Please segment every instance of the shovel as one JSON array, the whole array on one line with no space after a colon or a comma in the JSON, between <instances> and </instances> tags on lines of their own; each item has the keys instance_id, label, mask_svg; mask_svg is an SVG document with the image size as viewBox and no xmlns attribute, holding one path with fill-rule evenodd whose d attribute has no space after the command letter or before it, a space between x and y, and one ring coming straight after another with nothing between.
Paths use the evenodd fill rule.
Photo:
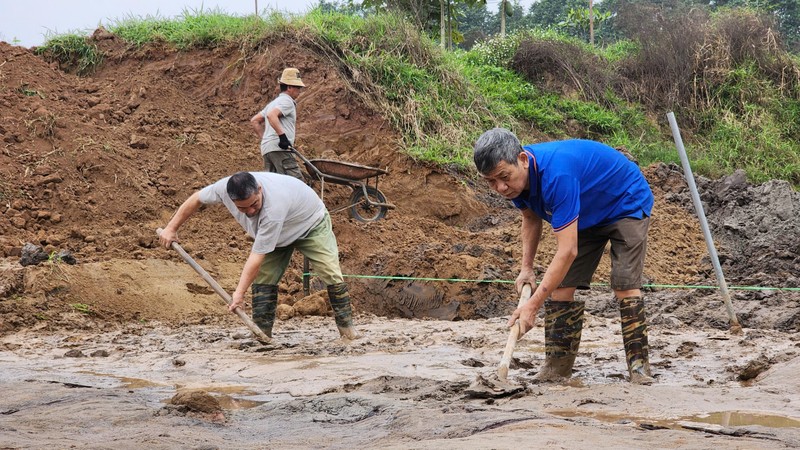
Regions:
<instances>
[{"instance_id":1,"label":"shovel","mask_svg":"<svg viewBox=\"0 0 800 450\"><path fill-rule=\"evenodd\" d=\"M507 343L500 363L496 373L493 373L486 377L478 375L475 380L465 391L466 396L470 398L498 398L505 397L522 392L525 387L508 382L507 377L513 351L520 334L520 325L518 320L511 328ZM518 308L521 306L530 298L532 290L530 284L523 284L522 292L518 304Z\"/></svg>"},{"instance_id":2,"label":"shovel","mask_svg":"<svg viewBox=\"0 0 800 450\"><path fill-rule=\"evenodd\" d=\"M229 306L232 302L232 298L180 245L174 241L171 244L172 249L176 251L209 285ZM271 340L250 318L239 306L233 311L250 330L260 342L265 343L271 342ZM158 228L155 232L160 236L163 230L162 228Z\"/></svg>"},{"instance_id":3,"label":"shovel","mask_svg":"<svg viewBox=\"0 0 800 450\"><path fill-rule=\"evenodd\" d=\"M508 372L513 352L517 341L520 335L520 324L517 320L511 328L506 346L497 371L498 378L502 381L507 381ZM521 307L531 296L532 289L529 283L524 284L517 308Z\"/></svg>"}]
</instances>

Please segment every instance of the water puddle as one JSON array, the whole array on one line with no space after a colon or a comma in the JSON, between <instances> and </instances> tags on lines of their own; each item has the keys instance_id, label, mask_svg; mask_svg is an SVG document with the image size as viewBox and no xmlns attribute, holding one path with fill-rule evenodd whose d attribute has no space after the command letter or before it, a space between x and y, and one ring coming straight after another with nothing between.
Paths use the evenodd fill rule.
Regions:
<instances>
[{"instance_id":1,"label":"water puddle","mask_svg":"<svg viewBox=\"0 0 800 450\"><path fill-rule=\"evenodd\" d=\"M609 423L636 423L658 428L670 428L675 429L686 428L681 424L687 422L713 424L725 427L760 426L773 428L800 427L800 419L790 417L771 414L736 411L724 411L683 417L676 419L652 419L612 413L559 410L557 411L549 411L550 414L566 418L590 418Z\"/></svg>"},{"instance_id":2,"label":"water puddle","mask_svg":"<svg viewBox=\"0 0 800 450\"><path fill-rule=\"evenodd\" d=\"M260 401L237 398L227 395L223 395L219 396L215 396L219 403L222 408L226 410L235 410L248 409L256 407L261 405L267 403L266 401Z\"/></svg>"},{"instance_id":3,"label":"water puddle","mask_svg":"<svg viewBox=\"0 0 800 450\"><path fill-rule=\"evenodd\" d=\"M77 373L82 373L99 377L104 377L116 379L122 383L121 388L130 389L135 389L164 386L163 384L144 379L119 376L110 374L91 371L80 371Z\"/></svg>"},{"instance_id":4,"label":"water puddle","mask_svg":"<svg viewBox=\"0 0 800 450\"><path fill-rule=\"evenodd\" d=\"M724 411L683 418L682 420L720 425L727 427L759 425L760 426L775 428L794 427L800 427L800 420L784 416L766 414L735 411Z\"/></svg>"}]
</instances>

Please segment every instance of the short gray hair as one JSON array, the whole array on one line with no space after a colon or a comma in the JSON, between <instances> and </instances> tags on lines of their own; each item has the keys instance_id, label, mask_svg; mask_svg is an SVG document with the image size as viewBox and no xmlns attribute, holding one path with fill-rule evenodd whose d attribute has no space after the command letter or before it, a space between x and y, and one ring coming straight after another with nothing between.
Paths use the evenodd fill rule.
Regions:
<instances>
[{"instance_id":1,"label":"short gray hair","mask_svg":"<svg viewBox=\"0 0 800 450\"><path fill-rule=\"evenodd\" d=\"M474 152L473 157L475 165L479 173L483 174L487 174L493 171L499 162L503 161L515 166L518 164L517 159L519 154L523 151L519 140L512 132L504 128L495 128L485 132L479 137L474 146Z\"/></svg>"}]
</instances>

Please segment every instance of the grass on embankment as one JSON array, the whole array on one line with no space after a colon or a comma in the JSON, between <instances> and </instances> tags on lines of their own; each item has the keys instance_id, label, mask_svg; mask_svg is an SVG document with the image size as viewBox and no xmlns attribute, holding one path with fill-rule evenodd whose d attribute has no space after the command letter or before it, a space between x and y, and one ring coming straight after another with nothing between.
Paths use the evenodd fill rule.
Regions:
<instances>
[{"instance_id":1,"label":"grass on embankment","mask_svg":"<svg viewBox=\"0 0 800 450\"><path fill-rule=\"evenodd\" d=\"M471 146L484 130L500 125L515 130L523 142L583 136L629 150L644 165L659 161L679 162L665 116L668 110L655 108L630 93L637 90L618 83L634 83L642 80L622 79L618 73L642 54L642 46L626 41L605 49L596 49L554 33L535 31L494 41L468 52L443 53L432 40L395 15L377 15L364 18L314 10L303 16L287 16L275 13L264 18L231 16L218 11L187 11L177 19L127 17L106 27L126 42L139 46L157 41L170 43L181 49L204 48L222 45L238 45L244 53L258 53L261 44L277 39L292 39L328 57L368 105L385 115L401 134L406 152L419 159L471 171ZM778 177L800 185L800 104L797 86L777 86L758 66L746 61L728 71L727 76L706 85L705 97L712 100L701 110L683 106L676 112L695 173L715 177L742 167L755 182ZM582 60L572 61L573 67L604 71L614 82L571 91L556 89L521 75L529 62L521 51L522 41L528 50L540 50L543 44L559 46ZM54 37L36 51L83 75L103 60L91 42L74 34Z\"/></svg>"}]
</instances>

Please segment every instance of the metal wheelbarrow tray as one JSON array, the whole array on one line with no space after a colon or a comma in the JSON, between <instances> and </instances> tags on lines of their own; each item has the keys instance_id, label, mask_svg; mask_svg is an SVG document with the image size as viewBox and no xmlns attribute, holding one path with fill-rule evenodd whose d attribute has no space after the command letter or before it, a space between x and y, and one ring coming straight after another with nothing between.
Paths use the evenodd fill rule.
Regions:
<instances>
[{"instance_id":1,"label":"metal wheelbarrow tray","mask_svg":"<svg viewBox=\"0 0 800 450\"><path fill-rule=\"evenodd\" d=\"M385 196L378 188L378 180L380 176L389 174L387 170L368 166L327 159L316 159L310 160L306 158L292 147L292 152L302 160L311 180L321 182L320 197L324 200L325 182L347 186L353 189L348 204L331 209L332 213L347 209L351 217L362 222L369 222L378 220L384 217L389 209L395 209L394 205L387 202Z\"/></svg>"}]
</instances>

